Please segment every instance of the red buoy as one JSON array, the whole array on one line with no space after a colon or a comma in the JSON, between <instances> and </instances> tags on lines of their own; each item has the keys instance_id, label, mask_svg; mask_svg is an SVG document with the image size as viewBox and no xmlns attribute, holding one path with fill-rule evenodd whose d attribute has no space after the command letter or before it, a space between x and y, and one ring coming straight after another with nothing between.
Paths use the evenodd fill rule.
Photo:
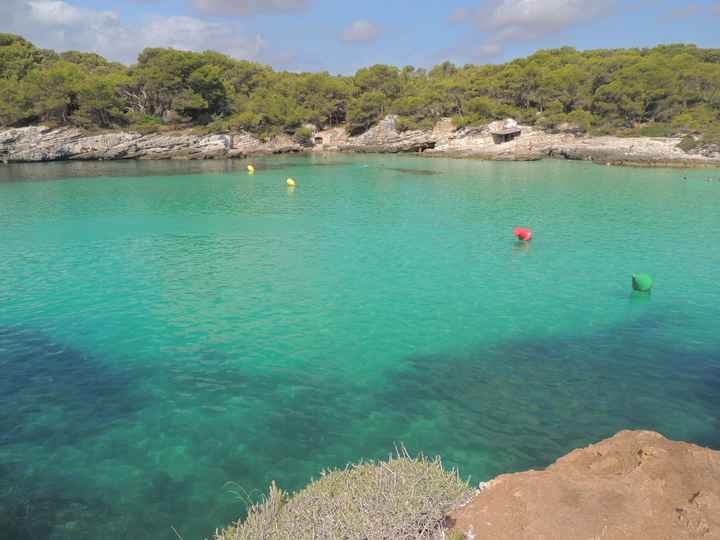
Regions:
<instances>
[{"instance_id":1,"label":"red buoy","mask_svg":"<svg viewBox=\"0 0 720 540\"><path fill-rule=\"evenodd\" d=\"M522 241L530 241L532 238L532 231L528 228L516 227L513 232L518 239Z\"/></svg>"}]
</instances>

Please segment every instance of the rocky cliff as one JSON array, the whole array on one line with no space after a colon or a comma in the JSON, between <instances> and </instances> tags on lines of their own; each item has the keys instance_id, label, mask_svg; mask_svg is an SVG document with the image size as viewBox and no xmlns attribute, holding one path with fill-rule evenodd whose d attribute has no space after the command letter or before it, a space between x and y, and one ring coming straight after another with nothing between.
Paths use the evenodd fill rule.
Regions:
<instances>
[{"instance_id":1,"label":"rocky cliff","mask_svg":"<svg viewBox=\"0 0 720 540\"><path fill-rule=\"evenodd\" d=\"M545 539L562 540L602 539L613 540L643 540L720 539L720 452L681 442L673 442L654 432L638 431L624 431L605 441L570 453L543 471L532 471L500 476L485 485L469 504L451 514L449 524L468 538L503 540Z\"/></svg>"},{"instance_id":2,"label":"rocky cliff","mask_svg":"<svg viewBox=\"0 0 720 540\"><path fill-rule=\"evenodd\" d=\"M608 136L600 137L590 137L568 132L551 133L528 126L517 126L522 131L518 137L508 142L498 143L493 133L502 129L502 122L497 122L481 128L466 128L449 134L424 154L431 155L480 158L494 160L536 160L550 157L577 160L584 160L607 164L670 165L684 166L703 165L720 165L720 152L712 153L687 153L678 146L682 139L678 138L625 138Z\"/></svg>"},{"instance_id":3,"label":"rocky cliff","mask_svg":"<svg viewBox=\"0 0 720 540\"><path fill-rule=\"evenodd\" d=\"M512 140L499 142L493 134L503 128L504 123L495 123L482 127L455 130L449 119L442 120L431 130L398 131L395 117L389 116L376 126L359 136L351 136L341 127L314 133L311 143L304 145L286 135L264 142L247 133L214 134L204 135L189 131L149 134L119 131L100 134L88 134L76 128L27 127L0 131L0 161L7 163L68 160L159 159L209 159L242 157L266 154L300 152L375 152L388 153L413 152L428 156L467 157L495 160L536 160L550 157L619 164L695 166L699 165L720 166L720 150L688 153L679 148L680 138L644 138L588 137L567 132L550 133L528 126L518 126L521 134Z\"/></svg>"},{"instance_id":4,"label":"rocky cliff","mask_svg":"<svg viewBox=\"0 0 720 540\"><path fill-rule=\"evenodd\" d=\"M51 129L40 126L0 131L0 160L7 162L29 162L71 160L161 159L205 159L241 157L253 154L299 152L304 148L289 137L279 137L265 143L246 133L203 135L190 132L179 132L152 134L119 131L93 135L74 128Z\"/></svg>"}]
</instances>

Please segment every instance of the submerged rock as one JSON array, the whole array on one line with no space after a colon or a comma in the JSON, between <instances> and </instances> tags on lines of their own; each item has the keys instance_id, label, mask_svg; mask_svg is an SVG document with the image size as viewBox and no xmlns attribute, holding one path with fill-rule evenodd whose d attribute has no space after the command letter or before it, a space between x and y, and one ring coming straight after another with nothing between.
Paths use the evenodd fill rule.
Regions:
<instances>
[{"instance_id":1,"label":"submerged rock","mask_svg":"<svg viewBox=\"0 0 720 540\"><path fill-rule=\"evenodd\" d=\"M495 540L539 539L568 540L599 538L611 540L720 539L720 452L685 443L670 441L657 433L644 431L624 431L607 440L570 453L543 471L531 471L500 476L485 485L469 504L451 514L448 523L461 532L471 531L475 538L491 538Z\"/></svg>"}]
</instances>

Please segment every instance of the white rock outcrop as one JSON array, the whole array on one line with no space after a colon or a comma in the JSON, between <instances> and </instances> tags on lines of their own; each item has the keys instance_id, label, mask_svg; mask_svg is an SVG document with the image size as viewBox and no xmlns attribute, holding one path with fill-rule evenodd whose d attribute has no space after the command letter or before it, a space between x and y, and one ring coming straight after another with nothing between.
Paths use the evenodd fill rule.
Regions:
<instances>
[{"instance_id":1,"label":"white rock outcrop","mask_svg":"<svg viewBox=\"0 0 720 540\"><path fill-rule=\"evenodd\" d=\"M76 128L49 128L40 126L0 130L0 162L30 162L70 160L159 159L208 159L235 158L253 155L314 151L319 152L333 151L390 153L413 152L428 156L468 157L493 160L535 160L547 157L594 161L598 163L690 166L697 165L720 165L720 149L708 147L688 153L679 148L680 138L651 138L589 137L578 134L576 130L558 130L552 133L529 126L519 125L512 118L484 126L455 129L450 119L441 119L432 130L398 130L397 117L391 115L363 134L351 137L342 126L315 132L310 143L302 144L288 135L277 136L268 141L262 141L248 133L200 134L190 130L143 134L135 132L118 131L96 134L86 133ZM499 143L492 137L492 131L518 126L522 134L510 141Z\"/></svg>"}]
</instances>

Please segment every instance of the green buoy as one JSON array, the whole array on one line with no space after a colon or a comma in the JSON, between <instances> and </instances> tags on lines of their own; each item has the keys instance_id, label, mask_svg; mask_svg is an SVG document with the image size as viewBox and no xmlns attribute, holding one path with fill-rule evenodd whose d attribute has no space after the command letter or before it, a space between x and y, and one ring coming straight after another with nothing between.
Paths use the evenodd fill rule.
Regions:
<instances>
[{"instance_id":1,"label":"green buoy","mask_svg":"<svg viewBox=\"0 0 720 540\"><path fill-rule=\"evenodd\" d=\"M644 292L649 292L652 288L653 284L653 280L651 276L647 274L633 274L632 279L632 286L635 291Z\"/></svg>"}]
</instances>

